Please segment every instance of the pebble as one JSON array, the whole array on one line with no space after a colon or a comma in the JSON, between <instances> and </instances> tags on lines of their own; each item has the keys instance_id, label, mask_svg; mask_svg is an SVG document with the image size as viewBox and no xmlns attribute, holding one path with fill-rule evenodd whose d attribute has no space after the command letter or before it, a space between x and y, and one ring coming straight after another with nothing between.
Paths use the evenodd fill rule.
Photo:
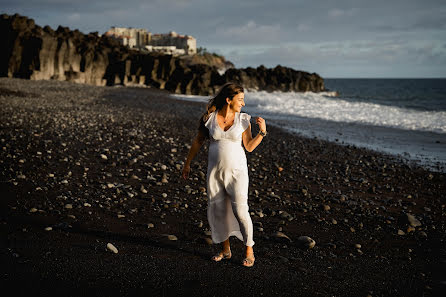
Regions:
<instances>
[{"instance_id":1,"label":"pebble","mask_svg":"<svg viewBox=\"0 0 446 297\"><path fill-rule=\"evenodd\" d=\"M329 211L331 209L329 205L324 205L323 208L325 211Z\"/></svg>"},{"instance_id":2,"label":"pebble","mask_svg":"<svg viewBox=\"0 0 446 297\"><path fill-rule=\"evenodd\" d=\"M117 217L120 218L124 218L125 216L126 215L118 214Z\"/></svg>"},{"instance_id":3,"label":"pebble","mask_svg":"<svg viewBox=\"0 0 446 297\"><path fill-rule=\"evenodd\" d=\"M102 154L100 155L103 160L107 160L108 158L106 155Z\"/></svg>"},{"instance_id":4,"label":"pebble","mask_svg":"<svg viewBox=\"0 0 446 297\"><path fill-rule=\"evenodd\" d=\"M82 204L86 207L91 207L91 204L87 203Z\"/></svg>"},{"instance_id":5,"label":"pebble","mask_svg":"<svg viewBox=\"0 0 446 297\"><path fill-rule=\"evenodd\" d=\"M334 219L332 219L332 224L336 225L337 223L338 222Z\"/></svg>"},{"instance_id":6,"label":"pebble","mask_svg":"<svg viewBox=\"0 0 446 297\"><path fill-rule=\"evenodd\" d=\"M116 254L118 253L118 249L112 244L111 243L107 243L107 246L106 246L108 250Z\"/></svg>"},{"instance_id":7,"label":"pebble","mask_svg":"<svg viewBox=\"0 0 446 297\"><path fill-rule=\"evenodd\" d=\"M312 248L316 245L316 242L311 238L307 236L301 236L297 239L300 246L311 249Z\"/></svg>"},{"instance_id":8,"label":"pebble","mask_svg":"<svg viewBox=\"0 0 446 297\"><path fill-rule=\"evenodd\" d=\"M150 223L146 226L149 228L154 228L154 224L152 223Z\"/></svg>"},{"instance_id":9,"label":"pebble","mask_svg":"<svg viewBox=\"0 0 446 297\"><path fill-rule=\"evenodd\" d=\"M355 244L355 248L360 249L361 249L361 244Z\"/></svg>"},{"instance_id":10,"label":"pebble","mask_svg":"<svg viewBox=\"0 0 446 297\"><path fill-rule=\"evenodd\" d=\"M43 230L47 231L51 231L54 229L51 227L47 227Z\"/></svg>"},{"instance_id":11,"label":"pebble","mask_svg":"<svg viewBox=\"0 0 446 297\"><path fill-rule=\"evenodd\" d=\"M274 235L274 237L279 238L285 238L289 240L291 242L293 241L286 235L282 232L281 231L277 231Z\"/></svg>"},{"instance_id":12,"label":"pebble","mask_svg":"<svg viewBox=\"0 0 446 297\"><path fill-rule=\"evenodd\" d=\"M400 235L405 235L405 232L399 229L397 234Z\"/></svg>"},{"instance_id":13,"label":"pebble","mask_svg":"<svg viewBox=\"0 0 446 297\"><path fill-rule=\"evenodd\" d=\"M410 225L413 227L417 227L422 225L421 222L413 215L408 213L406 214Z\"/></svg>"},{"instance_id":14,"label":"pebble","mask_svg":"<svg viewBox=\"0 0 446 297\"><path fill-rule=\"evenodd\" d=\"M39 211L35 208L31 208L29 212L32 213Z\"/></svg>"},{"instance_id":15,"label":"pebble","mask_svg":"<svg viewBox=\"0 0 446 297\"><path fill-rule=\"evenodd\" d=\"M285 257L278 255L277 257L281 263L288 263L289 261L289 259Z\"/></svg>"},{"instance_id":16,"label":"pebble","mask_svg":"<svg viewBox=\"0 0 446 297\"><path fill-rule=\"evenodd\" d=\"M67 209L72 209L73 208L72 204L66 204L65 207Z\"/></svg>"},{"instance_id":17,"label":"pebble","mask_svg":"<svg viewBox=\"0 0 446 297\"><path fill-rule=\"evenodd\" d=\"M179 239L174 235L170 235L172 234L168 235L167 234L167 238L171 241L175 241Z\"/></svg>"}]
</instances>

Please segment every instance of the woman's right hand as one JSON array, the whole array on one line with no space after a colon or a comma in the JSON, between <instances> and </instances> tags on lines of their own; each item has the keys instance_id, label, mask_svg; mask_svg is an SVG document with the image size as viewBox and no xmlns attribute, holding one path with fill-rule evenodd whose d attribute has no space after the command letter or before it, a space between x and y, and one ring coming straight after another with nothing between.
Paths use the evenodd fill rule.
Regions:
<instances>
[{"instance_id":1,"label":"woman's right hand","mask_svg":"<svg viewBox=\"0 0 446 297\"><path fill-rule=\"evenodd\" d=\"M187 180L189 176L190 170L190 165L186 165L188 164L184 165L182 172L182 175L183 179Z\"/></svg>"}]
</instances>

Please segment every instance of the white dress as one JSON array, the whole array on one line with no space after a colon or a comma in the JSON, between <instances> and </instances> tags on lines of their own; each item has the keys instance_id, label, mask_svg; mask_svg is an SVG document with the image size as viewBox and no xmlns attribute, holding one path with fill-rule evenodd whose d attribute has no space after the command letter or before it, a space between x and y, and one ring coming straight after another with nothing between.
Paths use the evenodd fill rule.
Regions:
<instances>
[{"instance_id":1,"label":"white dress","mask_svg":"<svg viewBox=\"0 0 446 297\"><path fill-rule=\"evenodd\" d=\"M208 159L207 182L208 204L208 219L212 235L212 239L214 243L219 243L224 241L233 235L243 241L246 246L254 246L252 221L249 214L248 199L248 189L249 181L246 156L242 144L242 133L249 127L251 116L245 113L236 113L233 125L225 132L218 124L216 115L218 111L214 111L210 116L205 124L209 131L210 142Z\"/></svg>"}]
</instances>

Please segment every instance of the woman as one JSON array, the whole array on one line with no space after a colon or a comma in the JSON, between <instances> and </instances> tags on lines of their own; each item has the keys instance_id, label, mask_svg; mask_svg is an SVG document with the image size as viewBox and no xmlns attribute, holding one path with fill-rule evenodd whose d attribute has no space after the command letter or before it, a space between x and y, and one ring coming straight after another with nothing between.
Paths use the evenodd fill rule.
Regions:
<instances>
[{"instance_id":1,"label":"woman","mask_svg":"<svg viewBox=\"0 0 446 297\"><path fill-rule=\"evenodd\" d=\"M207 215L214 243L223 243L221 251L211 259L217 262L231 257L229 237L233 235L243 241L246 247L246 253L243 265L249 267L253 266L255 261L253 249L253 227L247 202L248 198L248 172L246 158L242 143L247 151L251 152L259 145L266 133L266 123L262 117L255 118L261 132L253 138L251 132L250 115L240 112L242 107L245 106L243 87L232 83L227 83L220 90L215 97L210 100L206 111L200 121L198 132L189 151L182 173L183 178L187 179L189 175L191 162L202 146L206 138L210 139L208 160L207 181L208 205Z\"/></svg>"}]
</instances>

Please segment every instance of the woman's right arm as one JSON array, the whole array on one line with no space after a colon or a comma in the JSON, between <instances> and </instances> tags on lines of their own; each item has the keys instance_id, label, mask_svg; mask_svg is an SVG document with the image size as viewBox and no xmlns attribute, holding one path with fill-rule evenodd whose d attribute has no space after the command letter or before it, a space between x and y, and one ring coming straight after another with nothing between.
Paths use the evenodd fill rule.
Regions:
<instances>
[{"instance_id":1,"label":"woman's right arm","mask_svg":"<svg viewBox=\"0 0 446 297\"><path fill-rule=\"evenodd\" d=\"M182 178L187 179L189 175L190 169L190 165L193 159L198 152L205 141L206 137L201 130L198 130L198 132L192 144L188 154L187 159L184 165L182 173Z\"/></svg>"}]
</instances>

